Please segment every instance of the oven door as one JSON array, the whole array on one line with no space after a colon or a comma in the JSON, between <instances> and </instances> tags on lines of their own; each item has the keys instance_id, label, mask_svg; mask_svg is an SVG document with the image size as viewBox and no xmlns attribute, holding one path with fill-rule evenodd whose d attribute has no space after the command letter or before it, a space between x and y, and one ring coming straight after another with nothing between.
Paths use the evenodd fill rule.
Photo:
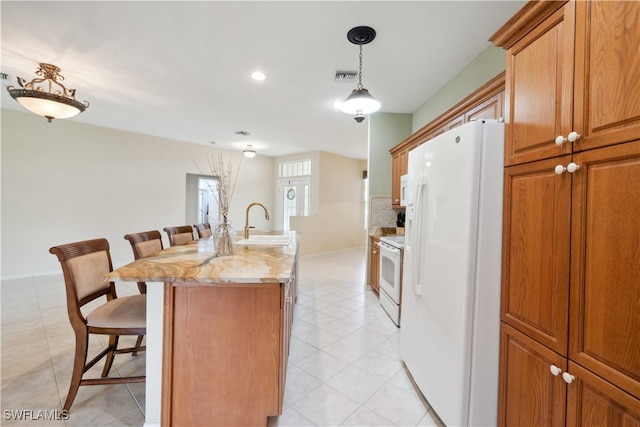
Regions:
<instances>
[{"instance_id":1,"label":"oven door","mask_svg":"<svg viewBox=\"0 0 640 427\"><path fill-rule=\"evenodd\" d=\"M396 305L400 303L401 264L401 250L398 248L381 241L379 244L380 250L380 287Z\"/></svg>"}]
</instances>

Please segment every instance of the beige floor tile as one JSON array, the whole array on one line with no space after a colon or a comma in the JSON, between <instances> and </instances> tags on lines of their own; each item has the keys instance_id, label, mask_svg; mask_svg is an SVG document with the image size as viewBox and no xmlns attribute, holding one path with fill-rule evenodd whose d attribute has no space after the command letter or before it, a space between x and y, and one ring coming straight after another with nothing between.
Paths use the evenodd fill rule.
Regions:
<instances>
[{"instance_id":1,"label":"beige floor tile","mask_svg":"<svg viewBox=\"0 0 640 427\"><path fill-rule=\"evenodd\" d=\"M349 417L339 426L352 427L389 427L395 425L390 421L372 411L364 407L360 407Z\"/></svg>"},{"instance_id":2,"label":"beige floor tile","mask_svg":"<svg viewBox=\"0 0 640 427\"><path fill-rule=\"evenodd\" d=\"M295 404L294 409L315 424L321 426L335 426L341 423L352 414L361 405L350 398L327 384L322 384L304 397Z\"/></svg>"},{"instance_id":3,"label":"beige floor tile","mask_svg":"<svg viewBox=\"0 0 640 427\"><path fill-rule=\"evenodd\" d=\"M405 422L428 426L434 425L424 403L401 367L398 346L398 331L380 306L377 297L370 291L365 291L365 252L364 248L301 258L297 303L295 309L283 414L270 419L270 426L359 425L374 426ZM67 393L72 369L75 337L67 318L64 282L61 274L2 281L2 410L59 411ZM145 384L127 384L106 386L82 386L79 391L67 421L33 422L3 419L2 425L39 426L144 426ZM117 355L110 376L141 375L146 369L146 357L142 354L136 357ZM95 355L106 345L107 337L91 337L89 355ZM117 283L118 294L122 296L138 294L135 283ZM87 373L92 376L100 376L103 365L103 360ZM125 337L121 343L133 345L136 337Z\"/></svg>"},{"instance_id":4,"label":"beige floor tile","mask_svg":"<svg viewBox=\"0 0 640 427\"><path fill-rule=\"evenodd\" d=\"M369 399L365 402L364 407L389 420L396 425L401 426L415 426L424 416L427 412L427 408L419 398L418 396L408 393L403 389L391 384L386 384Z\"/></svg>"}]
</instances>

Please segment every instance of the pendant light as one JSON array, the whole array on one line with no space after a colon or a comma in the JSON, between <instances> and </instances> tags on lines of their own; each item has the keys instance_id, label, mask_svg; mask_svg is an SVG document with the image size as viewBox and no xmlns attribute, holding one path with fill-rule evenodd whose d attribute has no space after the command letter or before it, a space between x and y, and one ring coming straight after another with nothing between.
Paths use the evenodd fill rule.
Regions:
<instances>
[{"instance_id":1,"label":"pendant light","mask_svg":"<svg viewBox=\"0 0 640 427\"><path fill-rule=\"evenodd\" d=\"M355 115L354 119L359 123L363 121L365 114L370 114L380 109L381 103L374 98L362 84L362 46L369 43L374 40L376 33L373 28L366 26L359 26L351 29L347 34L347 38L350 42L359 46L359 64L358 85L346 99L339 106L340 110L348 114Z\"/></svg>"},{"instance_id":2,"label":"pendant light","mask_svg":"<svg viewBox=\"0 0 640 427\"><path fill-rule=\"evenodd\" d=\"M8 85L7 89L12 98L29 110L48 119L49 122L56 118L70 118L84 111L89 105L88 101L80 102L75 99L75 89L67 89L61 82L65 78L60 74L60 70L57 66L45 63L39 63L39 69L35 72L38 77L27 83L25 79L17 77L18 82L22 89L18 89Z\"/></svg>"}]
</instances>

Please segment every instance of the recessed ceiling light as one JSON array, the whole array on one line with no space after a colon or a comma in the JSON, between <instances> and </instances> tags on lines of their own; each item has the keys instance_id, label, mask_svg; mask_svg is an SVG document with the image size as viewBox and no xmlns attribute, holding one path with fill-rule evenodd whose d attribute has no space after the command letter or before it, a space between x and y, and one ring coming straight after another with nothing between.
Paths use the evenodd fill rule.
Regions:
<instances>
[{"instance_id":1,"label":"recessed ceiling light","mask_svg":"<svg viewBox=\"0 0 640 427\"><path fill-rule=\"evenodd\" d=\"M251 74L251 78L257 81L261 81L266 79L266 75L260 71L256 71Z\"/></svg>"}]
</instances>

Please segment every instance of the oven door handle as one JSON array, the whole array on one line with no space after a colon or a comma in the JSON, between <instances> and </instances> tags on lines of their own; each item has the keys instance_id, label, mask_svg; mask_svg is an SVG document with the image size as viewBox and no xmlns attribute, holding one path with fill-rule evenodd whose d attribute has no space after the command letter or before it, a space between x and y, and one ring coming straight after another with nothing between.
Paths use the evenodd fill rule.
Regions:
<instances>
[{"instance_id":1,"label":"oven door handle","mask_svg":"<svg viewBox=\"0 0 640 427\"><path fill-rule=\"evenodd\" d=\"M401 250L398 248L397 248L385 243L386 242L380 242L379 247L384 250L392 253L396 255L399 254L400 254Z\"/></svg>"}]
</instances>

